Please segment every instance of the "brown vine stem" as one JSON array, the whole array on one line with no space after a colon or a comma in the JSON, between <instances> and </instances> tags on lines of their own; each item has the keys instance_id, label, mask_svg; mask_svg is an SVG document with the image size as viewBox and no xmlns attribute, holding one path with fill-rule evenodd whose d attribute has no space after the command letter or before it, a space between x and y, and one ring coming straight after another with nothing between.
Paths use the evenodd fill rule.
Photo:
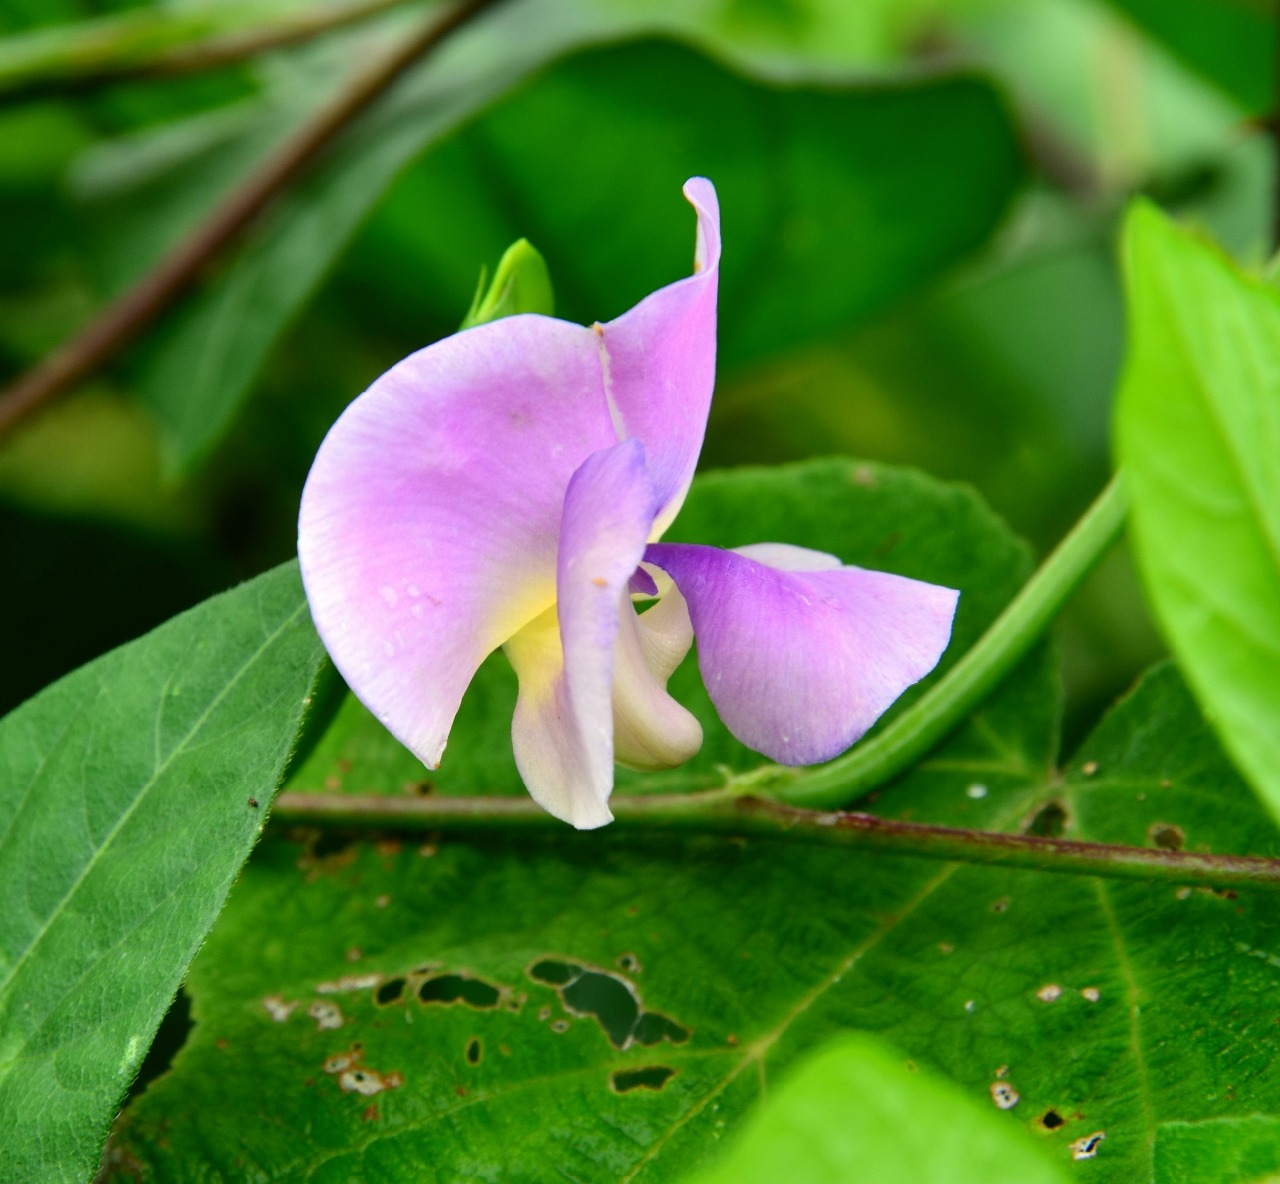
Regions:
<instances>
[{"instance_id":1,"label":"brown vine stem","mask_svg":"<svg viewBox=\"0 0 1280 1184\"><path fill-rule=\"evenodd\" d=\"M435 14L418 30L361 73L314 117L287 140L184 241L78 334L0 395L0 439L30 414L88 377L144 331L177 297L194 284L208 264L358 116L408 70L455 31L501 0L465 0L441 14Z\"/></svg>"},{"instance_id":2,"label":"brown vine stem","mask_svg":"<svg viewBox=\"0 0 1280 1184\"><path fill-rule=\"evenodd\" d=\"M611 830L657 833L665 831L771 838L889 854L1059 873L1161 882L1224 889L1252 886L1280 889L1280 859L1135 847L956 828L886 819L863 813L801 809L729 789L678 795L616 795L610 804L616 819ZM324 793L282 792L271 811L274 823L307 824L365 830L533 833L567 829L526 797L438 797L410 798Z\"/></svg>"}]
</instances>

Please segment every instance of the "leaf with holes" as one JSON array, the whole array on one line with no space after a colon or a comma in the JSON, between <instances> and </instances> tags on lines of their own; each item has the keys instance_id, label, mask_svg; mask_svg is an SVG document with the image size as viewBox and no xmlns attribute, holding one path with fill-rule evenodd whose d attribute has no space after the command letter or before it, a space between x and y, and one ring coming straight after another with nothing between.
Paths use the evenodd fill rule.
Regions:
<instances>
[{"instance_id":1,"label":"leaf with holes","mask_svg":"<svg viewBox=\"0 0 1280 1184\"><path fill-rule=\"evenodd\" d=\"M464 1171L522 1180L672 1178L755 1096L763 1072L809 1042L785 1038L790 1012L800 1019L836 967L937 876L937 866L715 840L624 840L563 830L541 842L400 840L344 845L312 831L265 843L189 977L195 1031L172 1065L129 1109L114 1146L121 1163L141 1162L159 1179L185 1179L198 1170L232 1177L247 1156L266 1174L285 1179L415 1179L426 1161L445 1179ZM971 643L1013 593L1029 567L1026 551L971 494L910 473L845 461L724 474L698 480L678 523L683 536L731 546L762 535L835 551L846 559L962 586L956 649ZM1046 779L1056 731L1057 676L1045 651L1030 657L1006 688L905 790L914 811L982 824L1022 817L1029 786ZM394 793L420 788L423 771L361 711L347 708L293 780L296 786ZM496 666L458 726L436 783L439 792L520 791L509 763L510 689ZM701 713L709 752L666 784L717 781L719 762L743 769L760 762L727 737L686 668L675 692ZM632 790L664 787L653 777Z\"/></svg>"},{"instance_id":2,"label":"leaf with holes","mask_svg":"<svg viewBox=\"0 0 1280 1184\"><path fill-rule=\"evenodd\" d=\"M1132 209L1124 235L1131 343L1117 411L1117 447L1130 490L1137 558L1149 593L1167 638L1228 751L1279 818L1280 802L1280 528L1280 292L1238 270L1212 246L1176 226L1152 207L1141 202Z\"/></svg>"},{"instance_id":3,"label":"leaf with holes","mask_svg":"<svg viewBox=\"0 0 1280 1184\"><path fill-rule=\"evenodd\" d=\"M923 1071L892 1048L865 1036L836 1038L805 1058L752 1118L713 1170L700 1174L687 1184L838 1184L870 1179L881 1184L1064 1184L1071 1177L1025 1137L945 1080Z\"/></svg>"},{"instance_id":4,"label":"leaf with holes","mask_svg":"<svg viewBox=\"0 0 1280 1184\"><path fill-rule=\"evenodd\" d=\"M237 871L260 832L264 815L284 769L323 652L306 613L295 566L289 566L213 599L58 682L0 722L0 987L0 1114L5 1178L26 1181L82 1181L92 1175L102 1137L192 956L218 913Z\"/></svg>"}]
</instances>

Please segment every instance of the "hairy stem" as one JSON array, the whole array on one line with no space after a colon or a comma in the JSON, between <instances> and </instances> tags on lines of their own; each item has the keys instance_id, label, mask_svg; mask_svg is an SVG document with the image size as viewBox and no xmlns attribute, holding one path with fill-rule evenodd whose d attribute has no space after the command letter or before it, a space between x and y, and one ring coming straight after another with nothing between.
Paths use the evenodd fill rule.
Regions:
<instances>
[{"instance_id":1,"label":"hairy stem","mask_svg":"<svg viewBox=\"0 0 1280 1184\"><path fill-rule=\"evenodd\" d=\"M766 787L771 798L793 805L820 808L840 807L906 771L969 716L1035 644L1086 576L1117 539L1125 521L1127 502L1121 474L1115 475L1090 508L973 647L936 684L877 734L828 764L801 771Z\"/></svg>"},{"instance_id":2,"label":"hairy stem","mask_svg":"<svg viewBox=\"0 0 1280 1184\"><path fill-rule=\"evenodd\" d=\"M442 14L437 14L360 74L291 138L287 140L184 241L96 318L82 332L25 375L0 396L0 439L30 413L88 377L142 332L198 278L208 264L357 117L406 72L450 34L499 0L465 0Z\"/></svg>"},{"instance_id":3,"label":"hairy stem","mask_svg":"<svg viewBox=\"0 0 1280 1184\"><path fill-rule=\"evenodd\" d=\"M672 831L769 838L939 860L1224 889L1252 885L1280 889L1280 860L1249 856L1204 854L963 829L885 819L862 813L806 810L725 789L685 795L616 795L611 802L616 830L653 832ZM359 830L440 831L564 832L565 827L526 797L434 797L418 798L285 792L277 797L271 816L275 823L338 826Z\"/></svg>"}]
</instances>

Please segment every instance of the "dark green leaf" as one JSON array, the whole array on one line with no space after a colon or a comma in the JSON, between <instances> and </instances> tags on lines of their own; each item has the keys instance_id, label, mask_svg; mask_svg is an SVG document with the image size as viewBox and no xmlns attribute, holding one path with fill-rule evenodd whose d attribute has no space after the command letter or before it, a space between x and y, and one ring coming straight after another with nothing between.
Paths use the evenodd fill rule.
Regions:
<instances>
[{"instance_id":1,"label":"dark green leaf","mask_svg":"<svg viewBox=\"0 0 1280 1184\"><path fill-rule=\"evenodd\" d=\"M947 1082L921 1069L891 1048L864 1036L837 1038L805 1058L749 1120L727 1154L690 1184L847 1184L854 1180L873 1180L879 1184L1059 1184L1069 1178L1062 1169L991 1111Z\"/></svg>"},{"instance_id":2,"label":"dark green leaf","mask_svg":"<svg viewBox=\"0 0 1280 1184\"><path fill-rule=\"evenodd\" d=\"M548 255L565 316L587 321L614 316L650 290L688 272L692 223L677 188L690 174L705 173L719 184L726 214L724 350L729 361L768 352L877 309L984 241L1003 212L1020 174L1019 151L1007 114L994 89L971 78L867 89L865 83L780 88L744 81L690 52L667 44L599 51L551 72L445 150L407 193L411 214L387 224L407 234L383 245L390 283L412 294L424 324L455 325L472 295L477 265L525 233ZM634 34L636 25L598 13L538 22L526 4L464 34L357 126L308 178L280 201L235 262L173 322L148 360L142 380L146 399L167 427L178 463L187 467L219 438L276 342L405 163L449 134L549 59L611 32ZM297 87L239 130L221 115L140 143L132 159L150 194L173 189L156 210L129 185L116 185L110 240L136 249L115 252L136 267L184 224L189 226L236 162L245 162L305 113L311 95ZM154 143L169 144L200 184L154 169ZM612 232L622 218L629 219L627 235Z\"/></svg>"},{"instance_id":3,"label":"dark green leaf","mask_svg":"<svg viewBox=\"0 0 1280 1184\"><path fill-rule=\"evenodd\" d=\"M1136 553L1153 604L1170 644L1227 748L1274 812L1280 812L1280 576L1280 292L1236 269L1210 245L1179 229L1149 205L1136 205L1126 227L1125 257L1130 327L1130 354L1117 409L1117 449L1131 492Z\"/></svg>"},{"instance_id":4,"label":"dark green leaf","mask_svg":"<svg viewBox=\"0 0 1280 1184\"><path fill-rule=\"evenodd\" d=\"M1166 43L1176 54L1256 114L1269 113L1275 104L1275 52L1276 20L1274 6L1266 0L1110 0L1115 5Z\"/></svg>"},{"instance_id":5,"label":"dark green leaf","mask_svg":"<svg viewBox=\"0 0 1280 1184\"><path fill-rule=\"evenodd\" d=\"M0 1113L6 1178L25 1181L83 1181L92 1174L102 1136L187 967L256 838L287 759L322 652L302 602L296 568L288 566L210 601L60 681L0 722L0 1002Z\"/></svg>"}]
</instances>

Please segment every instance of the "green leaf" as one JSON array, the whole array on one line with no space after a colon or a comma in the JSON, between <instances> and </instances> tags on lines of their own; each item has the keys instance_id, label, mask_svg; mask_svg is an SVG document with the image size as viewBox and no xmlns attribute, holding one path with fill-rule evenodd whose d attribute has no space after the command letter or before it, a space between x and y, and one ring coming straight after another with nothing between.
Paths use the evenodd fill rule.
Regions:
<instances>
[{"instance_id":1,"label":"green leaf","mask_svg":"<svg viewBox=\"0 0 1280 1184\"><path fill-rule=\"evenodd\" d=\"M1260 1114L1238 1119L1218 1119L1195 1123L1169 1123L1158 1128L1155 1149L1155 1184L1270 1184L1280 1177L1280 1118Z\"/></svg>"},{"instance_id":2,"label":"green leaf","mask_svg":"<svg viewBox=\"0 0 1280 1184\"><path fill-rule=\"evenodd\" d=\"M473 302L459 328L464 329L521 313L536 313L549 316L555 311L551 279L542 255L524 238L513 243L502 256L491 283L486 286L486 273L483 267Z\"/></svg>"},{"instance_id":3,"label":"green leaf","mask_svg":"<svg viewBox=\"0 0 1280 1184\"><path fill-rule=\"evenodd\" d=\"M765 1074L846 1023L815 1020L808 1001L842 964L854 965L896 927L885 921L948 877L922 861L864 861L766 843L585 837L566 829L543 843L437 841L340 844L316 832L270 841L261 849L188 979L196 1027L172 1068L131 1106L115 1147L125 1163L137 1158L160 1179L184 1179L197 1169L235 1175L234 1159L249 1155L267 1176L408 1179L428 1160L443 1179L467 1170L523 1180L559 1179L557 1165L588 1179L674 1179L708 1151L708 1137L745 1110ZM724 475L696 482L678 526L721 545L766 536L834 550L848 560L934 578L962 576L962 646L986 625L1026 575L1027 553L971 494L914 475L844 461ZM1023 817L1048 774L1057 720L1057 673L1042 650L937 758L899 788L919 816L993 824ZM422 769L379 729L349 715L292 780L301 787L420 792ZM479 706L470 698L436 781L439 790L521 792L510 771L510 710L484 678ZM712 759L759 763L704 713ZM288 1132L311 1131L304 1145Z\"/></svg>"},{"instance_id":4,"label":"green leaf","mask_svg":"<svg viewBox=\"0 0 1280 1184\"><path fill-rule=\"evenodd\" d=\"M6 1176L22 1181L83 1181L93 1173L102 1137L189 962L219 911L236 873L258 835L293 742L322 653L303 604L296 569L291 565L214 599L67 677L0 721L0 967L0 1110Z\"/></svg>"},{"instance_id":5,"label":"green leaf","mask_svg":"<svg viewBox=\"0 0 1280 1184\"><path fill-rule=\"evenodd\" d=\"M1131 491L1133 529L1140 568L1164 633L1225 746L1275 814L1280 813L1280 681L1275 676L1280 657L1280 466L1280 294L1261 280L1244 275L1211 246L1173 225L1153 208L1142 203L1132 210L1125 231L1125 266L1129 305L1130 351L1116 416L1117 451Z\"/></svg>"},{"instance_id":6,"label":"green leaf","mask_svg":"<svg viewBox=\"0 0 1280 1184\"><path fill-rule=\"evenodd\" d=\"M664 44L604 49L554 69L443 151L407 196L412 213L393 223L406 236L384 246L392 277L445 331L472 296L476 264L522 234L536 238L549 258L565 316L584 321L606 319L689 269L691 222L677 187L691 174L709 174L719 185L726 215L724 355L731 364L869 314L979 245L995 227L1020 179L1020 154L1008 115L995 90L975 79L933 80L870 90L862 79L783 88L749 82L689 51ZM598 12L537 22L526 4L468 30L360 123L304 181L283 197L227 270L174 319L158 341L140 379L145 399L168 429L178 467L189 467L219 439L276 343L402 168L552 58L605 35L635 34L636 25ZM172 189L158 210L116 185L110 240L154 244L126 255L135 265L157 249L153 228L187 224L206 200L210 156L186 157L202 185L185 186L163 170L144 172L150 193ZM253 157L237 145L269 139L299 117L311 95L296 87L262 115L271 134L250 121L237 138L205 120L210 152L225 162ZM144 139L133 150L141 172L151 160ZM651 80L660 74L679 82L656 91ZM625 217L628 234L613 231Z\"/></svg>"},{"instance_id":7,"label":"green leaf","mask_svg":"<svg viewBox=\"0 0 1280 1184\"><path fill-rule=\"evenodd\" d=\"M1193 67L1256 114L1271 112L1274 104L1275 78L1274 45L1276 30L1274 7L1265 0L1111 0L1112 4L1140 23Z\"/></svg>"},{"instance_id":8,"label":"green leaf","mask_svg":"<svg viewBox=\"0 0 1280 1184\"><path fill-rule=\"evenodd\" d=\"M1058 1184L1070 1178L1023 1136L950 1083L919 1068L887 1045L861 1035L835 1039L804 1059L757 1113L750 1117L728 1153L690 1184L845 1184L858 1178L880 1184Z\"/></svg>"},{"instance_id":9,"label":"green leaf","mask_svg":"<svg viewBox=\"0 0 1280 1184\"><path fill-rule=\"evenodd\" d=\"M523 1180L674 1180L709 1158L719 1137L742 1118L770 1080L806 1051L844 1031L875 1032L1035 1137L1060 1161L1086 1160L1091 1179L1117 1184L1172 1179L1155 1165L1169 1125L1280 1112L1280 1033L1273 1022L1280 926L1269 891L1227 893L884 858L750 840L586 837L568 833L538 842L444 836L340 845L314 832L262 844L189 978L196 1027L170 1070L125 1112L115 1152L161 1181L234 1175L245 1158L275 1178L419 1180L425 1162L444 1180L466 1172ZM1108 841L1280 853L1280 838L1225 759L1171 666L1155 672L1101 726L1060 780L1042 763L1054 698L1051 671L1024 671L962 736L880 797L879 810L895 816Z\"/></svg>"}]
</instances>

